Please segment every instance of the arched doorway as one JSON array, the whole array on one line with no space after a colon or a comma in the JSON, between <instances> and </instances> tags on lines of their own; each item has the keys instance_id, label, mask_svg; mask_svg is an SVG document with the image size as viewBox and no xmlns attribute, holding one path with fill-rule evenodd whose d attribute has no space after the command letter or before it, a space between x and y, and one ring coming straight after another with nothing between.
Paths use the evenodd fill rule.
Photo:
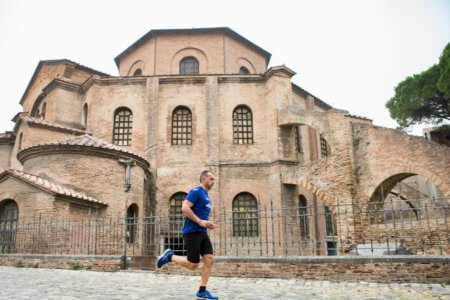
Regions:
<instances>
[{"instance_id":1,"label":"arched doorway","mask_svg":"<svg viewBox=\"0 0 450 300\"><path fill-rule=\"evenodd\" d=\"M16 231L19 213L17 204L14 200L8 199L0 202L0 253L13 253L14 251L16 236Z\"/></svg>"},{"instance_id":2,"label":"arched doorway","mask_svg":"<svg viewBox=\"0 0 450 300\"><path fill-rule=\"evenodd\" d=\"M126 236L127 243L134 243L136 240L137 233L138 217L138 208L136 204L133 204L128 207L127 212L126 225L127 229Z\"/></svg>"}]
</instances>

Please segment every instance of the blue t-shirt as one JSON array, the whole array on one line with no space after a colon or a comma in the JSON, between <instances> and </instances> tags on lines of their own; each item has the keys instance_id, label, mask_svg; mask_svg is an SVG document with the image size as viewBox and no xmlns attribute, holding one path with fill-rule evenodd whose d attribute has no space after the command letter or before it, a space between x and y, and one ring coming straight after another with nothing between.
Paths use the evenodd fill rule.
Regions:
<instances>
[{"instance_id":1,"label":"blue t-shirt","mask_svg":"<svg viewBox=\"0 0 450 300\"><path fill-rule=\"evenodd\" d=\"M202 220L208 220L211 209L211 202L209 198L208 194L200 185L190 191L186 197L189 202L193 203L192 210L196 216L198 216ZM186 217L184 222L183 233L184 234L196 232L207 232L207 228L202 227L187 217Z\"/></svg>"}]
</instances>

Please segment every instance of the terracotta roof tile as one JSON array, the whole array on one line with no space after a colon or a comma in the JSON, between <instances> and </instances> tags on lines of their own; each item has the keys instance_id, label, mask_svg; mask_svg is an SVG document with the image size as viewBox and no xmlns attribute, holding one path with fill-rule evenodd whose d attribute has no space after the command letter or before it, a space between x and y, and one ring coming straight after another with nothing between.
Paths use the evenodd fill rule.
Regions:
<instances>
[{"instance_id":1,"label":"terracotta roof tile","mask_svg":"<svg viewBox=\"0 0 450 300\"><path fill-rule=\"evenodd\" d=\"M112 150L136 156L146 161L147 161L143 156L134 152L127 150L115 145L111 144L100 139L87 134L79 136L61 141L51 142L30 146L28 149L33 147L42 146L65 145L80 146L92 147Z\"/></svg>"},{"instance_id":2,"label":"terracotta roof tile","mask_svg":"<svg viewBox=\"0 0 450 300\"><path fill-rule=\"evenodd\" d=\"M23 120L28 123L34 124L42 126L55 128L80 134L86 134L85 130L81 130L79 129L73 128L55 123L53 123L43 119L31 117L27 115L22 115L19 117Z\"/></svg>"},{"instance_id":3,"label":"terracotta roof tile","mask_svg":"<svg viewBox=\"0 0 450 300\"><path fill-rule=\"evenodd\" d=\"M27 173L13 169L8 169L1 173L0 178L7 174L9 174L17 178L39 187L44 190L61 195L83 200L88 202L107 206L107 204L92 197L86 195L85 193L76 191L60 184L55 183L43 178Z\"/></svg>"}]
</instances>

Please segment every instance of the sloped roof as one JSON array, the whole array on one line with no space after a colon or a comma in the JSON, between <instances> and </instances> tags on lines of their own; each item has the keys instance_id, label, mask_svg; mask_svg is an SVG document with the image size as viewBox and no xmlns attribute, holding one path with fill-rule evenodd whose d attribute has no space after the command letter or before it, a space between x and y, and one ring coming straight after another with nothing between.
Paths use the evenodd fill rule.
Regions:
<instances>
[{"instance_id":1,"label":"sloped roof","mask_svg":"<svg viewBox=\"0 0 450 300\"><path fill-rule=\"evenodd\" d=\"M119 68L119 63L122 58L130 52L135 49L148 40L153 37L159 34L178 33L193 33L216 32L220 32L229 35L246 44L254 49L266 58L266 65L268 65L271 57L271 54L267 51L253 43L228 27L212 27L210 28L202 28L180 29L163 29L151 30L135 42L121 53L114 59L117 66Z\"/></svg>"},{"instance_id":2,"label":"sloped roof","mask_svg":"<svg viewBox=\"0 0 450 300\"><path fill-rule=\"evenodd\" d=\"M42 178L38 176L20 171L13 169L8 169L1 173L0 174L0 180L5 177L11 176L29 184L49 193L54 194L70 197L90 203L100 205L107 206L107 203L100 201L93 197L87 196L85 192L76 191L63 185Z\"/></svg>"},{"instance_id":3,"label":"sloped roof","mask_svg":"<svg viewBox=\"0 0 450 300\"><path fill-rule=\"evenodd\" d=\"M62 125L48 121L43 119L37 118L32 117L25 114L21 113L13 119L16 123L16 125L14 129L14 132L16 132L17 128L20 123L20 121L24 121L30 124L37 125L37 126L51 128L56 129L62 131L66 131L71 133L80 134L86 134L85 130L78 129ZM17 119L19 119L19 122L17 122Z\"/></svg>"},{"instance_id":4,"label":"sloped roof","mask_svg":"<svg viewBox=\"0 0 450 300\"><path fill-rule=\"evenodd\" d=\"M132 156L142 161L145 165L149 166L149 162L145 158L139 154L122 148L104 141L100 139L87 134L65 140L45 143L33 145L29 147L22 150L18 155L21 156L20 154L34 148L52 146L79 146L86 147L95 148L117 152L128 155L128 156Z\"/></svg>"},{"instance_id":5,"label":"sloped roof","mask_svg":"<svg viewBox=\"0 0 450 300\"><path fill-rule=\"evenodd\" d=\"M70 64L81 70L86 71L93 74L94 75L105 76L109 76L111 75L96 70L88 67L67 59L58 59L54 60L40 60L34 72L20 101L20 104L23 104L28 93L31 88L32 84L36 78L39 72L43 65L57 64L59 63Z\"/></svg>"}]
</instances>

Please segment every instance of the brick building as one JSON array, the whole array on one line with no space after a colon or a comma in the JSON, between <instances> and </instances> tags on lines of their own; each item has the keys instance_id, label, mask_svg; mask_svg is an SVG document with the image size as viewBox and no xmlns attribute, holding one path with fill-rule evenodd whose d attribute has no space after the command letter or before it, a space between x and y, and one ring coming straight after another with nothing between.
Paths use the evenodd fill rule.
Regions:
<instances>
[{"instance_id":1,"label":"brick building","mask_svg":"<svg viewBox=\"0 0 450 300\"><path fill-rule=\"evenodd\" d=\"M168 215L176 219L185 193L198 183L199 172L207 168L217 175L217 185L210 193L215 212L234 211L233 217L241 219L222 223L219 240L246 240L247 249L254 238L263 236L267 244L275 239L276 227L291 226L292 235L279 234L276 241L286 242L295 236L299 239L312 237L324 245L314 248L306 247L302 253L324 253L331 247L345 253L356 247L358 236L363 236L371 217L355 217L354 210L366 212L374 202L383 201L399 181L418 174L429 180L442 196L439 205L447 207L450 194L450 148L394 130L373 126L371 120L332 107L291 82L295 72L283 65L268 68L271 54L229 28L206 28L201 29L151 30L115 58L119 75L112 76L68 60L47 60L39 63L20 101L23 110L14 117L14 130L0 134L0 222L18 222L35 219L37 215L48 220L57 217L80 220L92 215L103 220L116 216L141 217ZM270 207L271 211L280 210L282 216L268 225L257 218ZM295 218L287 223L286 208L318 218ZM339 209L350 205L353 211L337 222L328 216L339 216ZM165 239L166 244L175 240Z\"/></svg>"}]
</instances>

